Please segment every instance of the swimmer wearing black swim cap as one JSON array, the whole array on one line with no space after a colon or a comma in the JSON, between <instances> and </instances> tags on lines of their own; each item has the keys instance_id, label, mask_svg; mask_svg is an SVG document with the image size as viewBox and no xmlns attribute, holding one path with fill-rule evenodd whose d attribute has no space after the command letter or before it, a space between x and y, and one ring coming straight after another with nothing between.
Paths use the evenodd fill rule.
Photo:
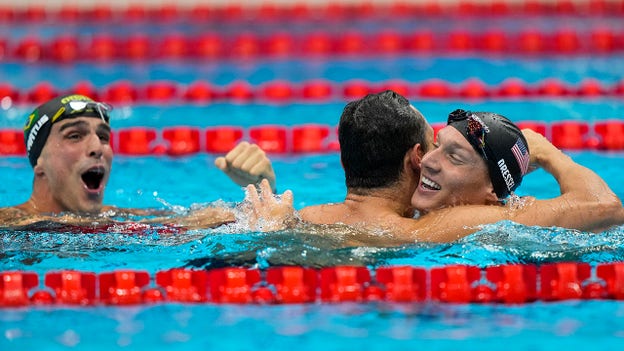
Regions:
<instances>
[{"instance_id":1,"label":"swimmer wearing black swim cap","mask_svg":"<svg viewBox=\"0 0 624 351\"><path fill-rule=\"evenodd\" d=\"M504 199L519 186L528 169L530 156L526 139L519 128L507 118L501 115L489 112L473 112L457 109L448 115L448 125L458 130L468 141L479 155L485 160L488 167L490 180L499 199Z\"/></svg>"},{"instance_id":2,"label":"swimmer wearing black swim cap","mask_svg":"<svg viewBox=\"0 0 624 351\"><path fill-rule=\"evenodd\" d=\"M86 96L76 94L74 95L62 96L51 100L37 107L29 116L24 129L24 137L28 156L31 166L35 166L43 148L49 136L52 125L57 122L68 118L83 117L89 117L100 118L108 124L110 119L111 106L105 103L97 102Z\"/></svg>"}]
</instances>

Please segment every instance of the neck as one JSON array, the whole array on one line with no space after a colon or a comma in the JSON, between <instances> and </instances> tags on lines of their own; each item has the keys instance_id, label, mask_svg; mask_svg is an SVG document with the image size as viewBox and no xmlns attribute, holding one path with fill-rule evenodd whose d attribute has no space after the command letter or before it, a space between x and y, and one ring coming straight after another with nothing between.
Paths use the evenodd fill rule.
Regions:
<instances>
[{"instance_id":1,"label":"neck","mask_svg":"<svg viewBox=\"0 0 624 351\"><path fill-rule=\"evenodd\" d=\"M56 204L53 200L49 199L42 198L33 192L29 200L18 207L23 210L30 214L40 214L56 214L66 211L62 207Z\"/></svg>"},{"instance_id":2,"label":"neck","mask_svg":"<svg viewBox=\"0 0 624 351\"><path fill-rule=\"evenodd\" d=\"M33 190L31 196L27 202L19 206L21 209L31 214L57 214L68 210L54 199L53 195L44 179L39 179L35 178L33 185Z\"/></svg>"},{"instance_id":3,"label":"neck","mask_svg":"<svg viewBox=\"0 0 624 351\"><path fill-rule=\"evenodd\" d=\"M377 208L381 210L388 210L402 217L412 217L414 212L411 206L411 197L415 190L415 185L411 186L408 184L397 184L385 188L367 189L363 191L360 189L348 189L344 204L350 207L366 207Z\"/></svg>"}]
</instances>

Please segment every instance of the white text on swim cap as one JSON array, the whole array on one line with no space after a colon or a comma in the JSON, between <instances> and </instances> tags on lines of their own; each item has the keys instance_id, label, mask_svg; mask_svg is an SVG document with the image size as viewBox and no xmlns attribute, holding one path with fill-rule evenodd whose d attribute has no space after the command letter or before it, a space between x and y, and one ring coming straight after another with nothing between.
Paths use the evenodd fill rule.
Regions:
<instances>
[{"instance_id":1,"label":"white text on swim cap","mask_svg":"<svg viewBox=\"0 0 624 351\"><path fill-rule=\"evenodd\" d=\"M38 132L43 125L48 122L49 119L47 115L43 115L36 123L31 130L28 137L27 144L27 151L30 152L31 147L35 140L38 133Z\"/></svg>"},{"instance_id":2,"label":"white text on swim cap","mask_svg":"<svg viewBox=\"0 0 624 351\"><path fill-rule=\"evenodd\" d=\"M509 171L504 159L500 159L498 162L498 166L505 181L507 187L510 192L513 187L514 187L515 183L511 174Z\"/></svg>"}]
</instances>

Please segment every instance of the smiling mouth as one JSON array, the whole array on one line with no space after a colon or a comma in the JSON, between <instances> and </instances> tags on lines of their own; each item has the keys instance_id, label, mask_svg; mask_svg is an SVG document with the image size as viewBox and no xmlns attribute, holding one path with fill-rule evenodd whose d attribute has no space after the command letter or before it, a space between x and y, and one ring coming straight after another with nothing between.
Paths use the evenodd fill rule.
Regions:
<instances>
[{"instance_id":1,"label":"smiling mouth","mask_svg":"<svg viewBox=\"0 0 624 351\"><path fill-rule=\"evenodd\" d=\"M104 170L101 168L92 168L83 173L81 177L88 190L95 190L100 189L104 175Z\"/></svg>"},{"instance_id":2,"label":"smiling mouth","mask_svg":"<svg viewBox=\"0 0 624 351\"><path fill-rule=\"evenodd\" d=\"M421 181L422 187L428 190L440 190L441 188L441 186L439 184L428 178L423 176L421 179Z\"/></svg>"}]
</instances>

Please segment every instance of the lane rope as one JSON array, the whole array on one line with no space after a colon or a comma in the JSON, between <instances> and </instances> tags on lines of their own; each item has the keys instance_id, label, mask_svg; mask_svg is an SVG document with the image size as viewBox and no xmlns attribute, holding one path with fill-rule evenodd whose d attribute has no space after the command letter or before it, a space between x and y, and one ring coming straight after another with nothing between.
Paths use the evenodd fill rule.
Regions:
<instances>
[{"instance_id":1,"label":"lane rope","mask_svg":"<svg viewBox=\"0 0 624 351\"><path fill-rule=\"evenodd\" d=\"M246 140L256 144L266 152L272 154L307 154L336 152L340 150L336 126L307 123L292 126L276 125L258 125L246 128L238 126L218 126L205 128L188 126L173 126L160 129L145 127L132 127L113 130L111 137L111 145L117 154L137 156L152 155L185 156L204 152L216 154L226 153L241 141ZM624 119L621 120L608 120L591 123L575 120L559 121L548 123L537 121L520 121L516 124L522 129L527 128L542 134L561 150L624 151ZM0 129L0 156L26 156L23 131L19 129ZM442 123L433 123L435 133L446 125Z\"/></svg>"},{"instance_id":2,"label":"lane rope","mask_svg":"<svg viewBox=\"0 0 624 351\"><path fill-rule=\"evenodd\" d=\"M142 270L121 270L99 273L65 270L46 272L41 278L37 273L22 271L0 271L0 308L49 305L91 306L96 305L128 305L158 303L270 304L334 303L351 302L365 303L382 301L397 303L432 302L449 303L495 303L518 304L540 301L557 301L577 299L624 299L624 262L605 263L592 267L588 263L564 262L540 265L512 264L482 268L468 265L450 265L428 269L410 266L388 266L371 269L361 266L339 266L316 269L298 266L275 266L264 270L234 267L206 270L174 269L159 271L152 275Z\"/></svg>"}]
</instances>

